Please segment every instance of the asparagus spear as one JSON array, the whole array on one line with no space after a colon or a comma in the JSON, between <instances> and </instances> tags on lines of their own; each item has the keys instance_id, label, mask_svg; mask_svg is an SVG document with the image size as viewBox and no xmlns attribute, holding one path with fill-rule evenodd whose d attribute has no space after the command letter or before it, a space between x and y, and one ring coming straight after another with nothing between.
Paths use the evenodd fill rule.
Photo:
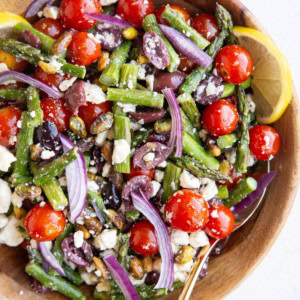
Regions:
<instances>
[{"instance_id":1,"label":"asparagus spear","mask_svg":"<svg viewBox=\"0 0 300 300\"><path fill-rule=\"evenodd\" d=\"M235 93L236 89L236 85L228 83L225 83L224 86L224 91L221 97L221 98L225 98L230 96ZM251 85L252 79L250 78L248 79L242 83L241 84L244 89L246 89L250 87Z\"/></svg>"},{"instance_id":2,"label":"asparagus spear","mask_svg":"<svg viewBox=\"0 0 300 300\"><path fill-rule=\"evenodd\" d=\"M96 205L100 211L106 222L108 222L110 221L105 212L106 208L105 207L104 202L101 196L97 193L91 190L88 190L88 195L87 193L88 199L89 201L93 201Z\"/></svg>"},{"instance_id":3,"label":"asparagus spear","mask_svg":"<svg viewBox=\"0 0 300 300\"><path fill-rule=\"evenodd\" d=\"M140 65L134 64L124 64L121 68L120 87L123 88L136 89L137 84L137 80L140 67Z\"/></svg>"},{"instance_id":4,"label":"asparagus spear","mask_svg":"<svg viewBox=\"0 0 300 300\"><path fill-rule=\"evenodd\" d=\"M182 172L182 168L181 168L170 162L168 162L166 167L164 176L163 181L163 189L162 202L165 203L170 196L176 191L178 190L180 185L179 180L180 182L180 176Z\"/></svg>"},{"instance_id":5,"label":"asparagus spear","mask_svg":"<svg viewBox=\"0 0 300 300\"><path fill-rule=\"evenodd\" d=\"M234 134L230 134L218 137L217 142L218 147L220 147L222 149L230 148L234 145L237 140L237 138L236 134L232 133Z\"/></svg>"},{"instance_id":6,"label":"asparagus spear","mask_svg":"<svg viewBox=\"0 0 300 300\"><path fill-rule=\"evenodd\" d=\"M151 107L158 108L162 108L164 103L164 98L163 94L158 93L154 92L141 90L131 89L126 89L108 88L107 97L108 100L113 101L119 102L130 103L138 105Z\"/></svg>"},{"instance_id":7,"label":"asparagus spear","mask_svg":"<svg viewBox=\"0 0 300 300\"><path fill-rule=\"evenodd\" d=\"M250 138L249 137L249 126L250 122L249 103L244 90L242 86L238 86L237 90L238 92L238 105L240 113L240 130L238 138L237 153L236 163L235 167L237 172L245 173L247 172L248 160L250 154L249 143Z\"/></svg>"},{"instance_id":8,"label":"asparagus spear","mask_svg":"<svg viewBox=\"0 0 300 300\"><path fill-rule=\"evenodd\" d=\"M26 90L27 104L27 108L30 115L32 119L32 123L34 127L38 127L38 126L42 125L44 115L40 105L40 98L38 89L35 88L31 86Z\"/></svg>"},{"instance_id":9,"label":"asparagus spear","mask_svg":"<svg viewBox=\"0 0 300 300\"><path fill-rule=\"evenodd\" d=\"M136 133L135 134L132 139L132 147L135 148L139 147L143 142L145 143L148 137L153 133L153 129L151 128L144 131L139 131Z\"/></svg>"},{"instance_id":10,"label":"asparagus spear","mask_svg":"<svg viewBox=\"0 0 300 300\"><path fill-rule=\"evenodd\" d=\"M25 101L27 100L26 91L26 89L9 89L3 88L5 89L0 89L0 99L6 100L10 100Z\"/></svg>"},{"instance_id":11,"label":"asparagus spear","mask_svg":"<svg viewBox=\"0 0 300 300\"><path fill-rule=\"evenodd\" d=\"M57 56L43 53L39 50L31 46L12 39L6 39L0 38L0 49L12 55L25 60L32 64L37 65L41 62L44 62L48 64L53 65L53 64L57 65L62 72L82 79L85 77L86 71L85 67L81 66L74 65L67 63L65 59Z\"/></svg>"},{"instance_id":12,"label":"asparagus spear","mask_svg":"<svg viewBox=\"0 0 300 300\"><path fill-rule=\"evenodd\" d=\"M163 13L162 16L165 20L167 20L170 25L171 26L185 35L190 39L202 50L206 48L206 47L211 43L207 40L194 29L189 25L172 10L168 4L166 8Z\"/></svg>"},{"instance_id":13,"label":"asparagus spear","mask_svg":"<svg viewBox=\"0 0 300 300\"><path fill-rule=\"evenodd\" d=\"M143 27L146 32L151 31L155 31L162 39L167 47L170 58L170 63L168 67L168 71L171 72L175 72L177 69L180 63L180 59L177 53L174 49L173 47L164 35L159 26L156 18L154 14L149 14L144 18L143 23Z\"/></svg>"},{"instance_id":14,"label":"asparagus spear","mask_svg":"<svg viewBox=\"0 0 300 300\"><path fill-rule=\"evenodd\" d=\"M121 265L124 269L127 269L128 256L129 244L129 234L121 234L119 242L118 260Z\"/></svg>"},{"instance_id":15,"label":"asparagus spear","mask_svg":"<svg viewBox=\"0 0 300 300\"><path fill-rule=\"evenodd\" d=\"M104 70L102 74L99 79L100 83L101 83L108 86L117 86L119 83L121 68L124 63L125 63L129 53L132 43L129 41L124 41L112 54L110 58L110 63Z\"/></svg>"},{"instance_id":16,"label":"asparagus spear","mask_svg":"<svg viewBox=\"0 0 300 300\"><path fill-rule=\"evenodd\" d=\"M218 192L217 197L221 198L223 200L227 199L229 196L229 194L228 189L226 185L222 185L224 186L219 186L218 188Z\"/></svg>"}]
</instances>

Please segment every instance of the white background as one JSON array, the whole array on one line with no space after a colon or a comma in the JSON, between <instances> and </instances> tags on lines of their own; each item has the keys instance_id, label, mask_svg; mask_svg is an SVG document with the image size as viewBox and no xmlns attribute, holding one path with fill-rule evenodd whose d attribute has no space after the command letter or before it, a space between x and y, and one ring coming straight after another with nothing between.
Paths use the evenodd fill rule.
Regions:
<instances>
[{"instance_id":1,"label":"white background","mask_svg":"<svg viewBox=\"0 0 300 300\"><path fill-rule=\"evenodd\" d=\"M226 297L226 300L293 300L300 300L300 196L300 192L298 189L298 195L291 214L281 234L268 255L252 274L233 293ZM241 0L260 21L287 57L291 66L295 85L297 89L298 95L300 95L300 0Z\"/></svg>"}]
</instances>

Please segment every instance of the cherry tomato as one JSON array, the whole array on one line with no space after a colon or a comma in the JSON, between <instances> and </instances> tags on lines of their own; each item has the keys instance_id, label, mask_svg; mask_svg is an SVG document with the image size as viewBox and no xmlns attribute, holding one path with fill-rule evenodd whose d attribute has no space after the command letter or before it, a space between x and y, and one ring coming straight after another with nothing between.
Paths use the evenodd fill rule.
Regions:
<instances>
[{"instance_id":1,"label":"cherry tomato","mask_svg":"<svg viewBox=\"0 0 300 300\"><path fill-rule=\"evenodd\" d=\"M229 83L240 84L246 80L252 75L253 71L253 61L248 51L244 48L237 45L228 45L221 49L218 53L215 59L215 66L218 72L223 79Z\"/></svg>"},{"instance_id":2,"label":"cherry tomato","mask_svg":"<svg viewBox=\"0 0 300 300\"><path fill-rule=\"evenodd\" d=\"M155 171L154 169L146 170L142 170L142 169L138 167L134 167L132 161L131 164L130 172L129 174L125 174L126 179L129 180L134 177L139 176L143 176L141 175L148 176L150 180L153 180Z\"/></svg>"},{"instance_id":3,"label":"cherry tomato","mask_svg":"<svg viewBox=\"0 0 300 300\"><path fill-rule=\"evenodd\" d=\"M20 72L24 71L26 68L28 64L25 60L20 59L8 53L7 53L0 49L0 63L5 63L8 68L8 69L13 70Z\"/></svg>"},{"instance_id":4,"label":"cherry tomato","mask_svg":"<svg viewBox=\"0 0 300 300\"><path fill-rule=\"evenodd\" d=\"M7 106L9 107L4 107L0 109L0 145L7 147L15 145L16 141L16 137L19 129L17 126L17 123L21 118L22 111L18 108L11 106Z\"/></svg>"},{"instance_id":5,"label":"cherry tomato","mask_svg":"<svg viewBox=\"0 0 300 300\"><path fill-rule=\"evenodd\" d=\"M186 57L181 54L179 54L180 62L180 66L179 64L178 70L186 73L191 73L191 72L197 65L191 61Z\"/></svg>"},{"instance_id":6,"label":"cherry tomato","mask_svg":"<svg viewBox=\"0 0 300 300\"><path fill-rule=\"evenodd\" d=\"M203 37L209 41L213 41L217 35L218 35L219 31L216 19L213 15L207 14L199 14L192 20L191 25L196 31L200 33Z\"/></svg>"},{"instance_id":7,"label":"cherry tomato","mask_svg":"<svg viewBox=\"0 0 300 300\"><path fill-rule=\"evenodd\" d=\"M86 126L86 127L88 131L90 127L93 122L101 115L110 111L111 111L112 107L112 106L111 102L107 101L99 104L90 103L92 102L87 102L87 105L83 106L80 107L78 113L79 117L83 120Z\"/></svg>"},{"instance_id":8,"label":"cherry tomato","mask_svg":"<svg viewBox=\"0 0 300 300\"><path fill-rule=\"evenodd\" d=\"M33 26L38 30L51 37L55 39L59 38L64 32L64 28L63 27L57 20L49 18L43 18L35 23Z\"/></svg>"},{"instance_id":9,"label":"cherry tomato","mask_svg":"<svg viewBox=\"0 0 300 300\"><path fill-rule=\"evenodd\" d=\"M78 32L73 35L73 36L72 40L68 48L67 57L73 64L84 65L82 66L87 66L91 64L100 57L101 53L101 45L93 38L91 38L87 32Z\"/></svg>"},{"instance_id":10,"label":"cherry tomato","mask_svg":"<svg viewBox=\"0 0 300 300\"><path fill-rule=\"evenodd\" d=\"M27 247L30 246L30 241L25 239L20 245L20 246L23 250L27 250Z\"/></svg>"},{"instance_id":11,"label":"cherry tomato","mask_svg":"<svg viewBox=\"0 0 300 300\"><path fill-rule=\"evenodd\" d=\"M143 220L136 223L131 227L130 234L130 245L133 250L138 254L145 256L151 256L157 254L159 251L157 239L154 226L148 221L147 220Z\"/></svg>"},{"instance_id":12,"label":"cherry tomato","mask_svg":"<svg viewBox=\"0 0 300 300\"><path fill-rule=\"evenodd\" d=\"M25 217L25 224L26 230L29 236L39 242L53 240L59 236L63 231L65 227L66 221L65 215L62 211L58 211L54 210L50 204L46 203L43 207L39 204L34 206Z\"/></svg>"},{"instance_id":13,"label":"cherry tomato","mask_svg":"<svg viewBox=\"0 0 300 300\"><path fill-rule=\"evenodd\" d=\"M226 181L226 182L220 184L225 184L228 188L230 190L234 188L238 183L238 182L246 177L246 174L238 173L236 172L234 166L230 171L228 175L231 179L230 181Z\"/></svg>"},{"instance_id":14,"label":"cherry tomato","mask_svg":"<svg viewBox=\"0 0 300 300\"><path fill-rule=\"evenodd\" d=\"M135 25L136 25L137 28L141 28L143 19L148 15L154 13L154 6L152 0L119 0L118 3L117 10L117 14L126 20Z\"/></svg>"},{"instance_id":15,"label":"cherry tomato","mask_svg":"<svg viewBox=\"0 0 300 300\"><path fill-rule=\"evenodd\" d=\"M49 74L45 72L39 67L37 67L34 72L33 77L38 80L52 87L59 88L59 85L65 80L70 78L70 76L66 74L62 75L58 74Z\"/></svg>"},{"instance_id":16,"label":"cherry tomato","mask_svg":"<svg viewBox=\"0 0 300 300\"><path fill-rule=\"evenodd\" d=\"M64 27L69 29L71 28L75 29L79 31L84 31L90 29L97 24L97 21L92 19L85 16L85 13L97 13L101 14L102 10L101 5L99 0L62 0L60 7L60 16L62 23Z\"/></svg>"},{"instance_id":17,"label":"cherry tomato","mask_svg":"<svg viewBox=\"0 0 300 300\"><path fill-rule=\"evenodd\" d=\"M166 204L165 211L165 215L167 220L172 227L187 232L194 232L203 228L207 222L209 214L208 213L208 205L202 195L192 190L184 189L177 192L171 196Z\"/></svg>"},{"instance_id":18,"label":"cherry tomato","mask_svg":"<svg viewBox=\"0 0 300 300\"><path fill-rule=\"evenodd\" d=\"M209 210L210 216L208 221L204 229L205 232L210 236L216 239L222 239L226 237L231 234L234 229L234 216L230 209L223 205L219 204L215 204L210 206Z\"/></svg>"},{"instance_id":19,"label":"cherry tomato","mask_svg":"<svg viewBox=\"0 0 300 300\"><path fill-rule=\"evenodd\" d=\"M63 99L59 99L57 100L50 98L45 98L41 100L41 107L44 113L44 120L48 120L53 122L56 126L59 132L62 132L69 128L69 120L72 114L71 113L67 108Z\"/></svg>"},{"instance_id":20,"label":"cherry tomato","mask_svg":"<svg viewBox=\"0 0 300 300\"><path fill-rule=\"evenodd\" d=\"M250 144L249 146L252 153L253 153L257 160L267 160L275 156L278 152L280 148L281 141L278 132L273 128L269 126L265 125L256 125L249 130L250 140Z\"/></svg>"},{"instance_id":21,"label":"cherry tomato","mask_svg":"<svg viewBox=\"0 0 300 300\"><path fill-rule=\"evenodd\" d=\"M189 12L183 7L179 5L173 4L169 4L170 8L176 12L176 14L186 22L188 22L191 18ZM168 21L165 20L162 16L163 13L166 8L167 5L164 5L157 9L155 13L158 23L170 26L169 25Z\"/></svg>"},{"instance_id":22,"label":"cherry tomato","mask_svg":"<svg viewBox=\"0 0 300 300\"><path fill-rule=\"evenodd\" d=\"M219 100L206 107L202 115L202 120L203 126L209 133L213 135L218 136L224 135L232 133L235 129L237 125L239 120L239 116L237 111L234 105L230 103L225 100Z\"/></svg>"}]
</instances>

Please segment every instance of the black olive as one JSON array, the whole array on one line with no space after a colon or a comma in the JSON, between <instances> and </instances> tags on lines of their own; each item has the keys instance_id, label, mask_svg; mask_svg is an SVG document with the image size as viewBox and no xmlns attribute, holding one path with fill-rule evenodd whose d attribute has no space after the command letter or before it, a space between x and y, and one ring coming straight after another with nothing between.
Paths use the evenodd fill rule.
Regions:
<instances>
[{"instance_id":1,"label":"black olive","mask_svg":"<svg viewBox=\"0 0 300 300\"><path fill-rule=\"evenodd\" d=\"M109 182L106 186L103 192L103 195L104 203L107 209L112 209L117 211L120 207L122 202L121 203L121 199L120 195L115 186L112 182Z\"/></svg>"},{"instance_id":2,"label":"black olive","mask_svg":"<svg viewBox=\"0 0 300 300\"><path fill-rule=\"evenodd\" d=\"M145 279L145 284L148 285L153 285L157 283L159 279L159 275L160 276L158 272L153 271L149 273L148 273Z\"/></svg>"},{"instance_id":3,"label":"black olive","mask_svg":"<svg viewBox=\"0 0 300 300\"><path fill-rule=\"evenodd\" d=\"M93 151L93 159L95 163L95 166L97 170L97 173L102 174L103 167L105 163L105 161L101 154L101 149L97 147L95 147Z\"/></svg>"},{"instance_id":4,"label":"black olive","mask_svg":"<svg viewBox=\"0 0 300 300\"><path fill-rule=\"evenodd\" d=\"M90 137L88 138L79 140L76 144L77 145L79 149L82 153L87 152L91 150L95 143L94 144L94 139Z\"/></svg>"}]
</instances>

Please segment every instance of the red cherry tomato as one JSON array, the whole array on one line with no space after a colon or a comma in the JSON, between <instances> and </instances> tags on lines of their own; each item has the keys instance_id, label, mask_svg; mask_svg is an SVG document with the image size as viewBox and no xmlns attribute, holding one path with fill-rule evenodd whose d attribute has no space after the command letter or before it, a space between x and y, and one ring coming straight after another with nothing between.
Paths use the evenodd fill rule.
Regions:
<instances>
[{"instance_id":1,"label":"red cherry tomato","mask_svg":"<svg viewBox=\"0 0 300 300\"><path fill-rule=\"evenodd\" d=\"M63 27L57 20L49 18L43 18L35 23L33 26L38 30L47 35L55 39L59 38L64 32L64 28Z\"/></svg>"},{"instance_id":2,"label":"red cherry tomato","mask_svg":"<svg viewBox=\"0 0 300 300\"><path fill-rule=\"evenodd\" d=\"M73 36L72 40L68 48L67 57L73 64L84 65L82 66L87 66L91 64L100 57L101 53L101 45L93 38L91 38L87 32L78 32L73 35Z\"/></svg>"},{"instance_id":3,"label":"red cherry tomato","mask_svg":"<svg viewBox=\"0 0 300 300\"><path fill-rule=\"evenodd\" d=\"M155 228L154 227L149 221L144 220L136 223L131 227L130 234L130 245L133 250L138 254L145 256L151 256L157 254L159 251L157 239L155 232Z\"/></svg>"},{"instance_id":4,"label":"red cherry tomato","mask_svg":"<svg viewBox=\"0 0 300 300\"><path fill-rule=\"evenodd\" d=\"M57 100L50 98L45 98L41 100L41 107L44 113L44 120L48 120L53 122L56 126L59 132L62 132L69 128L69 120L72 114L71 113L67 108L65 103L63 99L59 99Z\"/></svg>"},{"instance_id":5,"label":"red cherry tomato","mask_svg":"<svg viewBox=\"0 0 300 300\"><path fill-rule=\"evenodd\" d=\"M257 160L267 160L275 156L279 152L281 142L280 137L277 131L273 128L269 126L265 125L256 125L250 129L249 133L250 137L250 144L249 146L252 153L253 153Z\"/></svg>"},{"instance_id":6,"label":"red cherry tomato","mask_svg":"<svg viewBox=\"0 0 300 300\"><path fill-rule=\"evenodd\" d=\"M154 13L154 6L152 0L119 0L118 3L117 10L117 14L127 21L128 21L133 24L136 25L137 28L141 28L143 19L148 15Z\"/></svg>"},{"instance_id":7,"label":"red cherry tomato","mask_svg":"<svg viewBox=\"0 0 300 300\"><path fill-rule=\"evenodd\" d=\"M53 240L59 236L63 231L65 227L66 221L65 214L61 211L57 211L53 209L51 205L48 203L43 206L37 205L33 207L25 217L25 224L26 230L29 236L39 242Z\"/></svg>"},{"instance_id":8,"label":"red cherry tomato","mask_svg":"<svg viewBox=\"0 0 300 300\"><path fill-rule=\"evenodd\" d=\"M224 135L232 133L235 129L237 125L239 120L239 116L237 111L234 105L230 103L225 100L219 100L206 107L202 115L202 120L203 126L209 133L213 135L218 136Z\"/></svg>"},{"instance_id":9,"label":"red cherry tomato","mask_svg":"<svg viewBox=\"0 0 300 300\"><path fill-rule=\"evenodd\" d=\"M112 106L111 102L107 101L99 104L90 103L92 102L87 102L87 105L83 106L80 107L78 113L79 117L83 120L86 126L86 127L88 131L90 127L93 122L101 115L110 111L111 111L112 107Z\"/></svg>"},{"instance_id":10,"label":"red cherry tomato","mask_svg":"<svg viewBox=\"0 0 300 300\"><path fill-rule=\"evenodd\" d=\"M219 31L216 19L213 15L207 14L199 14L192 20L191 25L194 29L198 32L206 39L210 41L213 41L216 36L218 35Z\"/></svg>"},{"instance_id":11,"label":"red cherry tomato","mask_svg":"<svg viewBox=\"0 0 300 300\"><path fill-rule=\"evenodd\" d=\"M25 239L20 245L20 246L23 250L27 250L27 247L30 246L30 241Z\"/></svg>"},{"instance_id":12,"label":"red cherry tomato","mask_svg":"<svg viewBox=\"0 0 300 300\"><path fill-rule=\"evenodd\" d=\"M218 53L215 59L215 66L218 72L223 79L229 83L240 84L246 80L252 75L253 71L253 61L250 54L246 49L241 47L237 45L228 45L221 49Z\"/></svg>"},{"instance_id":13,"label":"red cherry tomato","mask_svg":"<svg viewBox=\"0 0 300 300\"><path fill-rule=\"evenodd\" d=\"M188 22L191 18L189 12L183 7L179 5L173 4L169 4L170 8L176 12L178 16L184 20L186 22ZM166 5L164 5L157 9L155 13L158 23L170 26L169 25L168 21L165 20L162 16L163 13L166 8Z\"/></svg>"},{"instance_id":14,"label":"red cherry tomato","mask_svg":"<svg viewBox=\"0 0 300 300\"><path fill-rule=\"evenodd\" d=\"M191 61L186 57L181 54L179 54L180 62L180 66L179 64L178 70L186 73L191 73L192 71L197 65Z\"/></svg>"},{"instance_id":15,"label":"red cherry tomato","mask_svg":"<svg viewBox=\"0 0 300 300\"><path fill-rule=\"evenodd\" d=\"M168 222L173 228L179 229L186 232L194 232L203 228L207 222L209 214L208 213L208 205L202 195L192 190L184 189L177 192L171 196L166 204L165 211L165 215Z\"/></svg>"},{"instance_id":16,"label":"red cherry tomato","mask_svg":"<svg viewBox=\"0 0 300 300\"><path fill-rule=\"evenodd\" d=\"M231 234L234 229L234 216L230 209L223 205L219 204L215 204L211 206L210 206L209 210L210 216L208 221L204 229L205 232L210 236L216 239L221 239L225 238L229 235Z\"/></svg>"},{"instance_id":17,"label":"red cherry tomato","mask_svg":"<svg viewBox=\"0 0 300 300\"><path fill-rule=\"evenodd\" d=\"M38 80L52 87L59 88L59 85L65 80L70 78L70 76L66 74L62 75L58 74L49 74L43 71L41 68L37 67L34 72L33 77Z\"/></svg>"},{"instance_id":18,"label":"red cherry tomato","mask_svg":"<svg viewBox=\"0 0 300 300\"><path fill-rule=\"evenodd\" d=\"M138 167L134 167L132 161L131 163L131 167L130 172L129 174L125 174L126 179L129 180L134 177L139 176L148 176L150 180L153 180L155 171L155 169L146 170L142 170L142 169Z\"/></svg>"},{"instance_id":19,"label":"red cherry tomato","mask_svg":"<svg viewBox=\"0 0 300 300\"><path fill-rule=\"evenodd\" d=\"M16 141L16 137L19 129L17 126L17 123L21 118L22 111L18 108L11 106L7 106L9 107L4 107L0 109L0 145L7 147L15 145Z\"/></svg>"},{"instance_id":20,"label":"red cherry tomato","mask_svg":"<svg viewBox=\"0 0 300 300\"><path fill-rule=\"evenodd\" d=\"M99 0L62 0L60 7L60 18L64 27L69 29L71 28L75 29L79 31L84 31L90 29L97 24L97 21L92 19L85 16L85 13L102 13L101 5Z\"/></svg>"}]
</instances>

